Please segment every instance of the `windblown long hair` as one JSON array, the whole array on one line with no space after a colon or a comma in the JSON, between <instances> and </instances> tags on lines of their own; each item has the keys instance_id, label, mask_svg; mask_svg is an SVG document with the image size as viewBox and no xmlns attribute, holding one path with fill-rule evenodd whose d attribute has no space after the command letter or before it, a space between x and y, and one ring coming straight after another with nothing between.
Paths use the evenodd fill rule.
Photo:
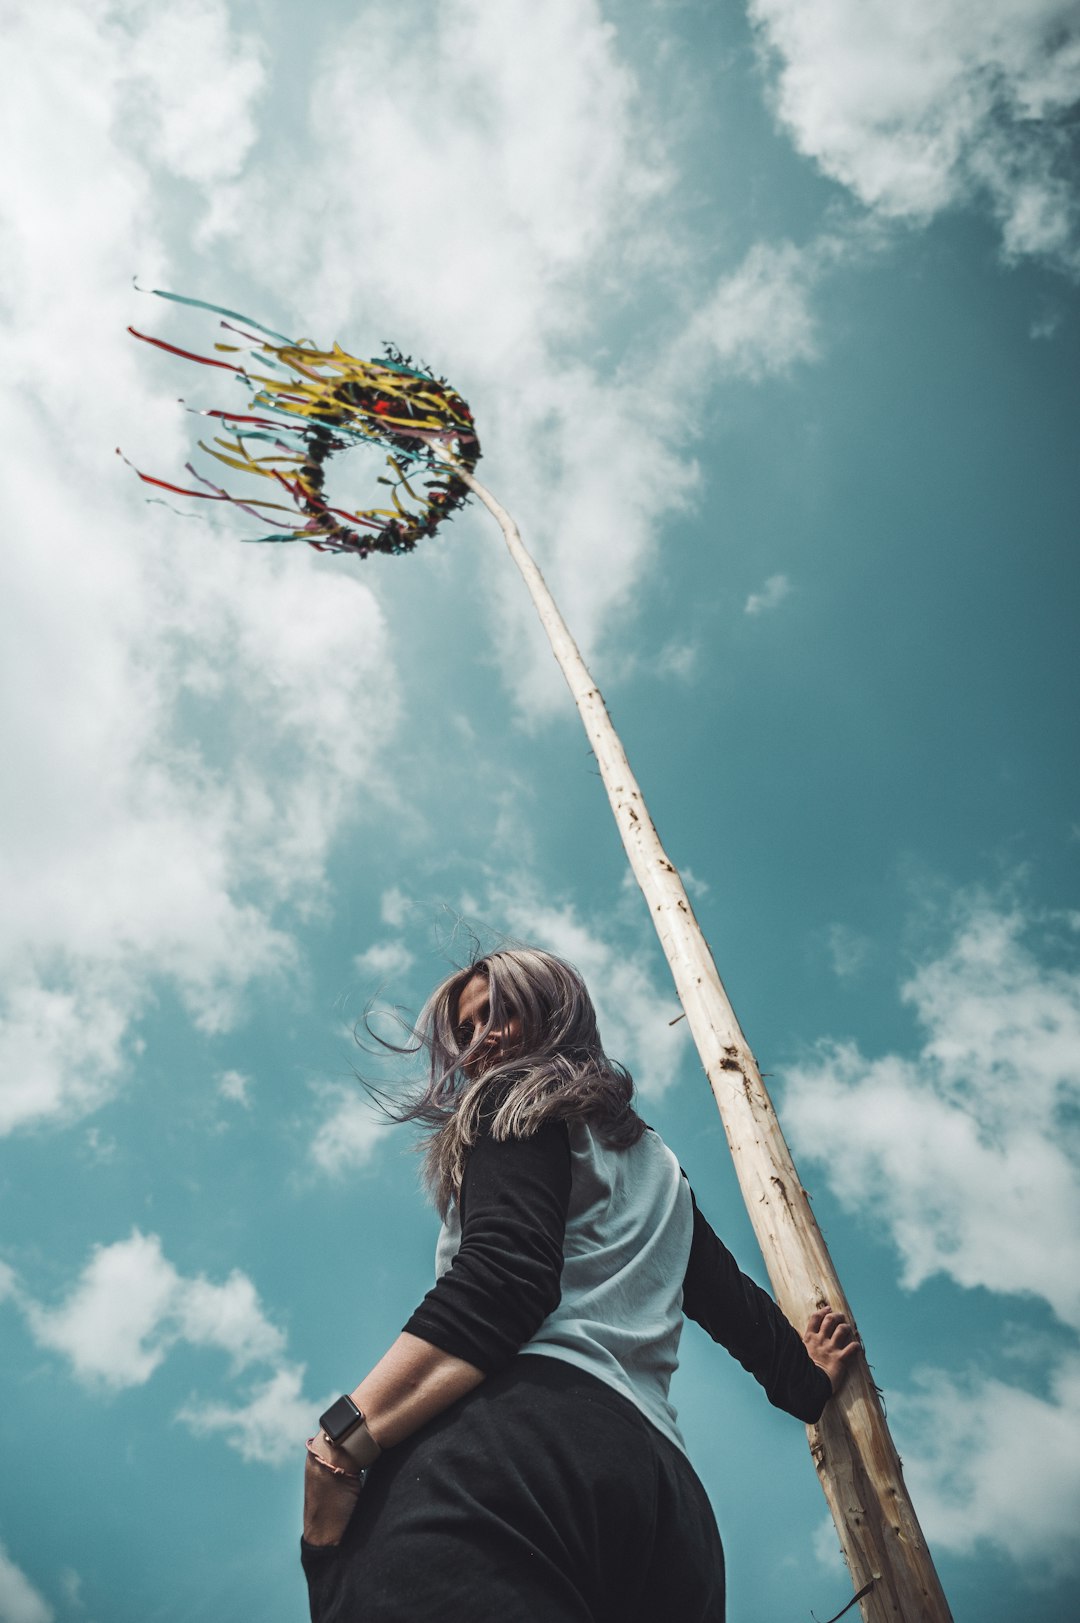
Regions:
<instances>
[{"instance_id":1,"label":"windblown long hair","mask_svg":"<svg viewBox=\"0 0 1080 1623\"><path fill-rule=\"evenodd\" d=\"M423 1142L425 1183L442 1217L459 1195L468 1151L485 1130L498 1140L530 1137L548 1120L588 1122L611 1148L629 1148L646 1130L632 1103L633 1080L628 1070L605 1055L591 999L579 971L556 956L535 948L519 947L492 952L450 975L430 996L413 1029L418 1045L426 1051L430 1075L421 1090L389 1111L399 1121L417 1121L429 1129ZM477 974L487 977L489 993L488 1020L467 1034L459 1029L458 1006L465 985ZM503 1031L516 1016L521 1034L496 1058L480 1065L490 1033ZM399 1052L416 1052L415 1048L400 1049L380 1038L380 1043Z\"/></svg>"}]
</instances>

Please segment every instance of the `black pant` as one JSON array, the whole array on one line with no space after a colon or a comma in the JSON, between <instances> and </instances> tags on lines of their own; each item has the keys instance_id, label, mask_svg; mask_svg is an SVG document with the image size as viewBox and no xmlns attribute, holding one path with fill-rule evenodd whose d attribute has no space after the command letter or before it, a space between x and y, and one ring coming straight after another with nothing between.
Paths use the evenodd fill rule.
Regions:
<instances>
[{"instance_id":1,"label":"black pant","mask_svg":"<svg viewBox=\"0 0 1080 1623\"><path fill-rule=\"evenodd\" d=\"M526 1354L379 1460L339 1546L301 1546L314 1623L724 1623L724 1555L711 1506L689 1462L632 1404L597 1379L555 1358Z\"/></svg>"}]
</instances>

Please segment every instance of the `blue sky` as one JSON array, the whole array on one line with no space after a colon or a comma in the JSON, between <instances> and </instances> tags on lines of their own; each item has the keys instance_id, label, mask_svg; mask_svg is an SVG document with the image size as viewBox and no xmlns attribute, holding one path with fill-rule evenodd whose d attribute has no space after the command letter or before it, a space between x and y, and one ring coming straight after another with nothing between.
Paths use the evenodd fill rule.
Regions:
<instances>
[{"instance_id":1,"label":"blue sky","mask_svg":"<svg viewBox=\"0 0 1080 1623\"><path fill-rule=\"evenodd\" d=\"M294 1620L306 1605L297 1560L300 1441L323 1400L357 1381L392 1338L429 1282L436 1221L419 1196L407 1132L382 1128L355 1083L353 1027L371 996L414 1010L472 930L535 940L575 959L594 989L608 1046L635 1071L645 1113L681 1155L703 1207L750 1271L765 1279L716 1117L579 727L494 526L473 510L410 559L332 560L304 548L243 548L243 524L151 506L113 450L169 478L196 437L176 398L217 405L210 382L125 337L127 323L203 347L212 324L134 293L133 274L367 355L389 337L447 374L473 404L485 450L480 473L518 518L591 662L774 1096L861 1328L957 1623L1065 1616L1073 1603L1080 1501L1080 1044L1076 608L1080 212L1073 187L1080 46L1072 7L1047 1L755 0L747 7L660 0L417 0L296 7L277 0L15 6L5 53L3 216L3 422L10 472L0 647L5 748L0 1086L4 1460L0 1521L0 1623ZM674 1397L728 1549L732 1616L747 1623L832 1615L849 1593L803 1434L691 1326ZM370 469L341 465L341 494L362 490Z\"/></svg>"}]
</instances>

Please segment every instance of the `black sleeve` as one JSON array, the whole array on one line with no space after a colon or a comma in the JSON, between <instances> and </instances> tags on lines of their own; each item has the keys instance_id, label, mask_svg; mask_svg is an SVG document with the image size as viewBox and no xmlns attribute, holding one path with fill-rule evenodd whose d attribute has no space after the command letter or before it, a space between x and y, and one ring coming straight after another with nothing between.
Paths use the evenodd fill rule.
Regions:
<instances>
[{"instance_id":1,"label":"black sleeve","mask_svg":"<svg viewBox=\"0 0 1080 1623\"><path fill-rule=\"evenodd\" d=\"M702 1326L714 1341L724 1346L762 1385L771 1403L807 1423L816 1423L833 1391L828 1375L810 1359L802 1340L769 1295L739 1270L738 1265L698 1209L691 1190L694 1221L692 1245L684 1283L683 1312Z\"/></svg>"},{"instance_id":2,"label":"black sleeve","mask_svg":"<svg viewBox=\"0 0 1080 1623\"><path fill-rule=\"evenodd\" d=\"M559 1303L565 1227L571 1180L569 1137L565 1122L547 1122L531 1138L497 1141L486 1135L473 1146L465 1170L459 1202L463 1237L451 1265L410 1318L404 1330L490 1374L507 1364Z\"/></svg>"}]
</instances>

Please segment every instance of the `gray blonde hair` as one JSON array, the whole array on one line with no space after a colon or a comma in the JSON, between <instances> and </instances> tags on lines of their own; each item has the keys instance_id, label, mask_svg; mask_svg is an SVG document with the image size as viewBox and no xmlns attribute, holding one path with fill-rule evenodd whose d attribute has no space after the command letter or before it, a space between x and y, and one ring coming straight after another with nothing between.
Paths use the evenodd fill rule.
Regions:
<instances>
[{"instance_id":1,"label":"gray blonde hair","mask_svg":"<svg viewBox=\"0 0 1080 1623\"><path fill-rule=\"evenodd\" d=\"M418 1047L399 1048L379 1038L381 1045L401 1053L426 1049L430 1074L421 1091L389 1112L399 1121L417 1121L429 1129L423 1142L425 1182L442 1217L459 1195L468 1152L485 1131L498 1140L530 1137L548 1120L588 1122L611 1148L626 1148L638 1141L646 1127L632 1105L633 1081L627 1069L605 1056L593 1004L579 971L561 959L534 947L515 947L489 953L449 976L432 992L413 1029ZM467 983L478 974L488 977L489 1018L462 1043L458 1025L458 1002ZM470 1077L464 1068L483 1053L487 1036L505 1029L514 1017L520 1022L520 1035L498 1059Z\"/></svg>"}]
</instances>

